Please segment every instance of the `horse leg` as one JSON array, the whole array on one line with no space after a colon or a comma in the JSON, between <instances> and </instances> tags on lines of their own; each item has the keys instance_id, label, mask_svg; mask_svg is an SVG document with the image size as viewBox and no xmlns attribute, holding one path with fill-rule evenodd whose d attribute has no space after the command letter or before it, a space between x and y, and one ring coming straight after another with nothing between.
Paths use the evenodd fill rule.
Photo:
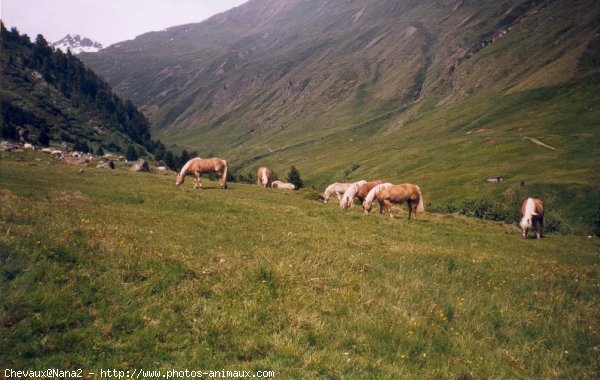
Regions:
<instances>
[{"instance_id":1,"label":"horse leg","mask_svg":"<svg viewBox=\"0 0 600 380\"><path fill-rule=\"evenodd\" d=\"M380 210L379 211L381 215L383 215L385 211L385 205L384 201L378 200L380 206Z\"/></svg>"},{"instance_id":2,"label":"horse leg","mask_svg":"<svg viewBox=\"0 0 600 380\"><path fill-rule=\"evenodd\" d=\"M391 202L390 204L389 200L384 200L385 210L389 214L390 218L394 218L393 217L391 206Z\"/></svg>"},{"instance_id":3,"label":"horse leg","mask_svg":"<svg viewBox=\"0 0 600 380\"><path fill-rule=\"evenodd\" d=\"M536 237L537 239L541 239L543 235L543 220L539 219L536 222L537 226L536 227Z\"/></svg>"},{"instance_id":4,"label":"horse leg","mask_svg":"<svg viewBox=\"0 0 600 380\"><path fill-rule=\"evenodd\" d=\"M198 188L202 188L201 178L201 174L199 173L194 173L195 177L195 184L194 188L196 189Z\"/></svg>"},{"instance_id":5,"label":"horse leg","mask_svg":"<svg viewBox=\"0 0 600 380\"><path fill-rule=\"evenodd\" d=\"M341 201L342 197L341 198L340 192L336 192L338 191L335 192L338 198L338 202Z\"/></svg>"},{"instance_id":6,"label":"horse leg","mask_svg":"<svg viewBox=\"0 0 600 380\"><path fill-rule=\"evenodd\" d=\"M409 199L407 202L408 212L408 220L412 219L411 218L412 208L412 203Z\"/></svg>"},{"instance_id":7,"label":"horse leg","mask_svg":"<svg viewBox=\"0 0 600 380\"><path fill-rule=\"evenodd\" d=\"M417 212L418 202L411 202L411 206L413 217L413 219L416 219L417 215Z\"/></svg>"}]
</instances>

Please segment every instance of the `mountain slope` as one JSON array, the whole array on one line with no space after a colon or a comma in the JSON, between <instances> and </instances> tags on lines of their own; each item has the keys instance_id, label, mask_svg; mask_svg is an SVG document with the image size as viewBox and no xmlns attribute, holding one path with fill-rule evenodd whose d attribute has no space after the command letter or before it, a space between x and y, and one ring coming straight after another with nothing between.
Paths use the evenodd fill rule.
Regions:
<instances>
[{"instance_id":1,"label":"mountain slope","mask_svg":"<svg viewBox=\"0 0 600 380\"><path fill-rule=\"evenodd\" d=\"M594 2L509 1L505 2L427 1L301 1L255 0L201 23L171 28L165 31L150 33L108 48L98 55L85 55L81 58L107 79L117 91L140 105L158 129L169 128L173 131L197 128L225 127L232 137L245 138L264 137L285 128L319 122L329 129L381 111L402 109L416 100L455 101L488 89L498 90L532 88L547 84L548 80L536 79L550 71L553 84L564 82L577 74L577 58L594 37L600 12ZM230 131L233 126L241 126L239 131Z\"/></svg>"},{"instance_id":2,"label":"mountain slope","mask_svg":"<svg viewBox=\"0 0 600 380\"><path fill-rule=\"evenodd\" d=\"M7 31L2 23L1 58L2 70L0 74L1 87L2 119L1 129L3 138L14 139L16 130L20 128L28 131L30 140L42 144L66 142L75 145L79 143L95 150L100 147L115 152L124 152L129 145L137 146L138 151L144 152L143 146L150 149L156 148L158 143L150 139L149 123L131 102L124 101L115 95L109 85L98 77L78 59L69 53L65 54L52 48L40 34L33 44L26 35L20 35L16 29Z\"/></svg>"}]
</instances>

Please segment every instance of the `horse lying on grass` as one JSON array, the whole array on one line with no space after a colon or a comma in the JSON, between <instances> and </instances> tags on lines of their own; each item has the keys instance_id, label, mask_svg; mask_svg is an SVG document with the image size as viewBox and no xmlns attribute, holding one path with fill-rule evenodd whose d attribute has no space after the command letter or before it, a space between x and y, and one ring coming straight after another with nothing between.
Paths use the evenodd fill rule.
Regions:
<instances>
[{"instance_id":1,"label":"horse lying on grass","mask_svg":"<svg viewBox=\"0 0 600 380\"><path fill-rule=\"evenodd\" d=\"M226 179L227 177L227 164L225 160L216 157L205 159L198 157L190 159L183 167L177 177L176 182L177 186L181 185L184 181L185 176L191 173L195 176L195 183L194 188L202 188L201 175L205 173L209 173L216 172L220 177L219 183L221 188L226 189L227 185Z\"/></svg>"},{"instance_id":2,"label":"horse lying on grass","mask_svg":"<svg viewBox=\"0 0 600 380\"><path fill-rule=\"evenodd\" d=\"M377 199L383 209L387 212L390 217L393 217L391 207L391 203L398 203L407 202L409 214L408 219L410 220L413 213L415 219L418 212L425 212L424 207L423 198L420 190L418 186L406 183L405 184L386 186L388 184L385 184L374 191L373 198ZM372 208L372 200L368 203L366 198L363 207L365 215L368 215Z\"/></svg>"},{"instance_id":3,"label":"horse lying on grass","mask_svg":"<svg viewBox=\"0 0 600 380\"><path fill-rule=\"evenodd\" d=\"M521 219L520 224L522 231L522 236L525 240L528 237L529 229L536 229L536 238L539 239L543 237L543 230L544 208L543 202L539 199L535 198L527 198L523 203L521 207Z\"/></svg>"},{"instance_id":4,"label":"horse lying on grass","mask_svg":"<svg viewBox=\"0 0 600 380\"><path fill-rule=\"evenodd\" d=\"M295 185L290 183L285 183L281 181L273 181L272 185L270 186L274 189L293 190L295 189Z\"/></svg>"}]
</instances>

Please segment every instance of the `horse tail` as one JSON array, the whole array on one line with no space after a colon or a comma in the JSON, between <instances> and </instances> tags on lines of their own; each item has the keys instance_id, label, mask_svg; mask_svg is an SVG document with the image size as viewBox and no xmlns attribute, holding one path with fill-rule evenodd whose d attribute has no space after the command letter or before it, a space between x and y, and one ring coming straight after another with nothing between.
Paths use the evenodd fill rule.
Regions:
<instances>
[{"instance_id":1,"label":"horse tail","mask_svg":"<svg viewBox=\"0 0 600 380\"><path fill-rule=\"evenodd\" d=\"M223 188L227 188L227 174L228 168L227 163L224 159L223 161L224 169L221 179Z\"/></svg>"},{"instance_id":2,"label":"horse tail","mask_svg":"<svg viewBox=\"0 0 600 380\"><path fill-rule=\"evenodd\" d=\"M425 212L424 203L422 195L419 187L417 185L416 187L417 191L419 195L419 200L418 202L416 211L421 213Z\"/></svg>"}]
</instances>

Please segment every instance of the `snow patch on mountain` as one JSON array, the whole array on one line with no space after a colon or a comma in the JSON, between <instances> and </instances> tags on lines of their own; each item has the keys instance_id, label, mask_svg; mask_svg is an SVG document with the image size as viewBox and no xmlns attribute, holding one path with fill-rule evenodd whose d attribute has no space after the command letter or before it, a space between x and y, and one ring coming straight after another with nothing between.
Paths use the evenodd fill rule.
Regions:
<instances>
[{"instance_id":1,"label":"snow patch on mountain","mask_svg":"<svg viewBox=\"0 0 600 380\"><path fill-rule=\"evenodd\" d=\"M66 53L68 49L73 54L78 54L82 52L97 52L103 48L103 45L88 38L82 37L78 34L68 35L56 42L51 45L55 48L59 49Z\"/></svg>"}]
</instances>

